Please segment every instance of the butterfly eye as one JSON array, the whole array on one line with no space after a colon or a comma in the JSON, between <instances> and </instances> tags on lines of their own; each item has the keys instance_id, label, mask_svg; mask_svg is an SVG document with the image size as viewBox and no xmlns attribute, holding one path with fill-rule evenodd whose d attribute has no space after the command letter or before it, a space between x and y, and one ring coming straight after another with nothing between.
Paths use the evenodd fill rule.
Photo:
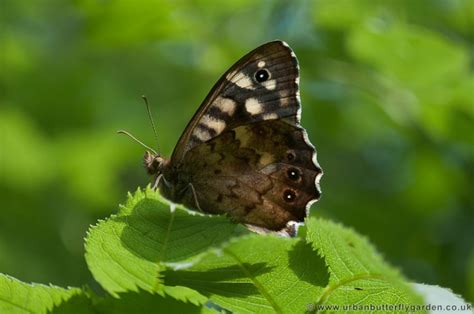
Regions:
<instances>
[{"instance_id":1,"label":"butterfly eye","mask_svg":"<svg viewBox=\"0 0 474 314\"><path fill-rule=\"evenodd\" d=\"M298 170L299 169L293 168L289 168L287 172L287 175L289 179L296 181L300 178L300 174Z\"/></svg>"},{"instance_id":2,"label":"butterfly eye","mask_svg":"<svg viewBox=\"0 0 474 314\"><path fill-rule=\"evenodd\" d=\"M293 202L296 198L296 194L293 190L289 190L289 189L285 191L284 190L283 199L287 202Z\"/></svg>"},{"instance_id":3,"label":"butterfly eye","mask_svg":"<svg viewBox=\"0 0 474 314\"><path fill-rule=\"evenodd\" d=\"M255 80L260 83L261 83L268 80L270 76L269 72L265 69L259 69L255 74Z\"/></svg>"}]
</instances>

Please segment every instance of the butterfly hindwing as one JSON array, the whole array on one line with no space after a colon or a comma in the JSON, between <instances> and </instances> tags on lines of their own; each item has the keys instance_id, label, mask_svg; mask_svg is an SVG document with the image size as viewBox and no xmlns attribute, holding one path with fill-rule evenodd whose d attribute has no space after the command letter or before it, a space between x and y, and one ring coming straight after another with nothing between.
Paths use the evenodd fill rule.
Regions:
<instances>
[{"instance_id":1,"label":"butterfly hindwing","mask_svg":"<svg viewBox=\"0 0 474 314\"><path fill-rule=\"evenodd\" d=\"M271 230L282 230L289 221L302 222L307 214L307 203L319 198L320 192L315 183L321 173L321 169L313 163L314 149L304 142L304 129L279 120L266 121L264 120L225 131L219 136L204 144L196 146L186 155L182 171L188 173L193 179L194 196L190 190L186 205L208 212L218 214L227 214L236 221Z\"/></svg>"},{"instance_id":2,"label":"butterfly hindwing","mask_svg":"<svg viewBox=\"0 0 474 314\"><path fill-rule=\"evenodd\" d=\"M242 125L265 120L284 119L292 123L299 123L298 113L300 108L298 87L299 77L299 71L297 59L286 43L279 41L274 41L263 45L246 55L233 66L220 78L206 98L184 131L172 155L172 162L179 162L190 149L217 136L226 130Z\"/></svg>"}]
</instances>

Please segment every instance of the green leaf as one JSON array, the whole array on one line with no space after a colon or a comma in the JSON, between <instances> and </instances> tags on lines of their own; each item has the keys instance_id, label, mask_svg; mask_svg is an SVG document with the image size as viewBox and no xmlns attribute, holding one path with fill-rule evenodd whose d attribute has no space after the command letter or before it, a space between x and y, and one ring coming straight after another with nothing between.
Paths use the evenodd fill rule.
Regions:
<instances>
[{"instance_id":1,"label":"green leaf","mask_svg":"<svg viewBox=\"0 0 474 314\"><path fill-rule=\"evenodd\" d=\"M103 299L97 297L91 292L86 294L76 295L64 302L55 307L52 311L47 313L56 314L80 314L101 313L96 310L98 302L99 302ZM107 298L111 298L109 295Z\"/></svg>"},{"instance_id":2,"label":"green leaf","mask_svg":"<svg viewBox=\"0 0 474 314\"><path fill-rule=\"evenodd\" d=\"M294 238L283 238L270 235L249 235L234 240L220 249L214 249L201 258L200 262L190 268L165 272L164 280L166 285L178 285L187 286L209 297L212 302L231 311L242 313L301 313L305 311L308 304L319 297L328 280L324 262L303 240Z\"/></svg>"},{"instance_id":3,"label":"green leaf","mask_svg":"<svg viewBox=\"0 0 474 314\"><path fill-rule=\"evenodd\" d=\"M181 286L163 286L163 292L167 295L172 297L177 300L184 302L189 302L196 305L201 305L205 304L208 300L208 298L202 295L195 290L187 287Z\"/></svg>"},{"instance_id":4,"label":"green leaf","mask_svg":"<svg viewBox=\"0 0 474 314\"><path fill-rule=\"evenodd\" d=\"M218 307L237 312L262 313L303 312L316 306L332 304L421 304L421 300L404 281L403 277L394 269L384 262L382 258L366 240L352 231L330 222L322 220L310 219L305 230L308 244L303 237L290 239L267 235L250 235L234 237L243 233L242 229L223 217L201 215L170 203L149 188L144 191L139 190L129 198L118 214L92 228L86 240L86 259L90 269L97 281L113 296L122 296L126 292L146 291L156 295L167 296L198 306L205 304L209 300Z\"/></svg>"},{"instance_id":5,"label":"green leaf","mask_svg":"<svg viewBox=\"0 0 474 314\"><path fill-rule=\"evenodd\" d=\"M75 296L81 295L83 292L77 288L72 288L66 289L52 285L32 284L24 283L7 275L0 274L0 313L18 314L25 313L46 313L63 302L66 301Z\"/></svg>"},{"instance_id":6,"label":"green leaf","mask_svg":"<svg viewBox=\"0 0 474 314\"><path fill-rule=\"evenodd\" d=\"M202 313L202 306L181 302L165 295L152 294L142 291L137 293L133 292L121 294L119 299L109 296L100 298L95 296L93 300L89 299L72 298L67 302L62 303L60 306L54 309L53 314L67 314L90 313L112 314L129 313Z\"/></svg>"},{"instance_id":7,"label":"green leaf","mask_svg":"<svg viewBox=\"0 0 474 314\"><path fill-rule=\"evenodd\" d=\"M46 313L62 314L99 313L154 313L158 308L160 312L173 313L199 313L204 312L211 313L212 310L203 308L202 304L208 300L206 299L199 304L193 304L188 302L181 296L184 302L177 300L170 295L177 295L185 289L179 287L173 291L172 287L167 291L156 294L151 294L143 291L120 294L120 298L115 298L109 295L102 297L95 296L88 288L82 290L78 288L70 288L66 289L52 285L48 286L40 284L27 284L20 281L7 275L0 274L0 313L16 314L31 313L37 314ZM190 291L183 297L195 298L191 289L186 289Z\"/></svg>"},{"instance_id":8,"label":"green leaf","mask_svg":"<svg viewBox=\"0 0 474 314\"><path fill-rule=\"evenodd\" d=\"M422 304L421 298L416 295L397 270L388 265L367 240L353 231L338 224L321 219L311 218L307 220L307 239L325 260L330 274L329 283L314 308L317 311L319 305L348 305L355 304L359 306L368 305L399 304Z\"/></svg>"},{"instance_id":9,"label":"green leaf","mask_svg":"<svg viewBox=\"0 0 474 314\"><path fill-rule=\"evenodd\" d=\"M120 299L108 298L101 301L96 307L99 311L99 313L109 314L132 313L153 313L157 312L162 313L201 313L201 306L197 306L192 304L180 302L172 298L148 293L142 291L139 293L129 293L121 295Z\"/></svg>"},{"instance_id":10,"label":"green leaf","mask_svg":"<svg viewBox=\"0 0 474 314\"><path fill-rule=\"evenodd\" d=\"M130 195L126 205L122 206L119 214L115 215L91 228L86 239L86 260L95 279L110 293L116 296L120 292L144 290L149 292L158 291L163 289L159 273L169 265L177 266L192 263L192 259L210 247L217 246L226 241L231 237L247 231L241 226L234 224L225 217L204 215L189 211L180 206L175 205L164 199L156 192L149 189L142 191L137 191L134 196ZM184 295L190 292L183 291Z\"/></svg>"}]
</instances>

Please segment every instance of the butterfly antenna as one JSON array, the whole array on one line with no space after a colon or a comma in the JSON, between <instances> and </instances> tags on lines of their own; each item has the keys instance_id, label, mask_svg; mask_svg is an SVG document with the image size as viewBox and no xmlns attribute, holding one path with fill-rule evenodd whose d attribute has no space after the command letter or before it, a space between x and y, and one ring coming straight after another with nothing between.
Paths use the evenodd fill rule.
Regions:
<instances>
[{"instance_id":1,"label":"butterfly antenna","mask_svg":"<svg viewBox=\"0 0 474 314\"><path fill-rule=\"evenodd\" d=\"M144 100L146 107L149 119L151 123L152 128L154 133L155 139L158 148L158 138L156 129L155 125L151 111L150 105L149 105L147 97L144 95L142 95L142 99Z\"/></svg>"},{"instance_id":2,"label":"butterfly antenna","mask_svg":"<svg viewBox=\"0 0 474 314\"><path fill-rule=\"evenodd\" d=\"M117 133L119 134L123 134L129 137L136 142L145 148L152 152L153 152L154 155L157 155L157 152L153 149L145 144L130 133L124 130L118 130Z\"/></svg>"}]
</instances>

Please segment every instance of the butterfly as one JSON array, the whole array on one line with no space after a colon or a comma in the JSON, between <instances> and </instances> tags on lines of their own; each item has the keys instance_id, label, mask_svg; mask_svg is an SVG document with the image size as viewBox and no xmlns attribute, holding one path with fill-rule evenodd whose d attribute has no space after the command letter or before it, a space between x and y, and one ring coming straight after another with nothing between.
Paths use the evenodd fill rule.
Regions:
<instances>
[{"instance_id":1,"label":"butterfly","mask_svg":"<svg viewBox=\"0 0 474 314\"><path fill-rule=\"evenodd\" d=\"M286 235L294 235L299 224L303 222L312 203L320 199L319 181L323 173L316 159L316 152L300 122L301 110L299 88L299 67L297 59L291 48L284 41L272 41L258 47L240 59L218 80L186 127L169 159L149 151L145 152L144 161L148 173L154 177L154 186L159 189L160 193L171 201L205 213L226 215L236 222L244 224L253 231L262 232L276 231Z\"/></svg>"}]
</instances>

